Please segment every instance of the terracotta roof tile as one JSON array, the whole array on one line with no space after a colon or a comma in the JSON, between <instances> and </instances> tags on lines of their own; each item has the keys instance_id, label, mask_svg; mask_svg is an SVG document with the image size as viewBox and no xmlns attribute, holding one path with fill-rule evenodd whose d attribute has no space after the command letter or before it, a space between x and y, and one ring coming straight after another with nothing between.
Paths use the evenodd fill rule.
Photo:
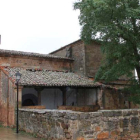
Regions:
<instances>
[{"instance_id":1,"label":"terracotta roof tile","mask_svg":"<svg viewBox=\"0 0 140 140\"><path fill-rule=\"evenodd\" d=\"M74 59L64 57L58 56L47 54L43 54L30 52L16 51L12 50L8 50L0 49L0 55L5 55L3 54L10 55L15 55L26 56L30 56L43 58L47 58L60 59L72 60Z\"/></svg>"},{"instance_id":2,"label":"terracotta roof tile","mask_svg":"<svg viewBox=\"0 0 140 140\"><path fill-rule=\"evenodd\" d=\"M18 71L22 74L21 79L19 83L20 85L31 86L65 86L88 87L98 87L102 85L98 83L95 83L91 80L85 77L82 77L78 75L71 72L53 71L49 71L44 69L44 70L27 69L12 67L14 68L8 67L3 67L3 69L14 82L15 80L15 73Z\"/></svg>"}]
</instances>

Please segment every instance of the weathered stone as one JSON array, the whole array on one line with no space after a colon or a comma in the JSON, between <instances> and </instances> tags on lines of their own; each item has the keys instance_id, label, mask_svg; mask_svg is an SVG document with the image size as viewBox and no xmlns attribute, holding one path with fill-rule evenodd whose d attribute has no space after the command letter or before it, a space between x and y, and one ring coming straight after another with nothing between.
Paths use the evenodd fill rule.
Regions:
<instances>
[{"instance_id":1,"label":"weathered stone","mask_svg":"<svg viewBox=\"0 0 140 140\"><path fill-rule=\"evenodd\" d=\"M71 135L68 133L66 133L66 138L69 139L71 138Z\"/></svg>"},{"instance_id":2,"label":"weathered stone","mask_svg":"<svg viewBox=\"0 0 140 140\"><path fill-rule=\"evenodd\" d=\"M89 118L89 114L87 113L81 113L80 115L80 119L88 119Z\"/></svg>"},{"instance_id":3,"label":"weathered stone","mask_svg":"<svg viewBox=\"0 0 140 140\"><path fill-rule=\"evenodd\" d=\"M61 125L62 128L64 129L68 129L68 125L62 122Z\"/></svg>"},{"instance_id":4,"label":"weathered stone","mask_svg":"<svg viewBox=\"0 0 140 140\"><path fill-rule=\"evenodd\" d=\"M96 132L101 131L101 127L100 126L96 126L95 129Z\"/></svg>"},{"instance_id":5,"label":"weathered stone","mask_svg":"<svg viewBox=\"0 0 140 140\"><path fill-rule=\"evenodd\" d=\"M116 130L117 131L113 131L110 133L111 137L115 138L118 137L118 136L120 132Z\"/></svg>"},{"instance_id":6,"label":"weathered stone","mask_svg":"<svg viewBox=\"0 0 140 140\"><path fill-rule=\"evenodd\" d=\"M108 130L113 130L118 128L118 122L111 120L113 121L108 121L108 125L107 126Z\"/></svg>"},{"instance_id":7,"label":"weathered stone","mask_svg":"<svg viewBox=\"0 0 140 140\"><path fill-rule=\"evenodd\" d=\"M131 125L133 126L137 126L139 123L139 118L137 117L132 117L131 120Z\"/></svg>"},{"instance_id":8,"label":"weathered stone","mask_svg":"<svg viewBox=\"0 0 140 140\"><path fill-rule=\"evenodd\" d=\"M92 134L92 137L94 132L94 131L91 130L89 131L84 132L85 135L89 135Z\"/></svg>"},{"instance_id":9,"label":"weathered stone","mask_svg":"<svg viewBox=\"0 0 140 140\"><path fill-rule=\"evenodd\" d=\"M103 114L99 112L93 112L95 113L90 113L90 118L99 117Z\"/></svg>"},{"instance_id":10,"label":"weathered stone","mask_svg":"<svg viewBox=\"0 0 140 140\"><path fill-rule=\"evenodd\" d=\"M80 137L75 140L86 140L82 137Z\"/></svg>"},{"instance_id":11,"label":"weathered stone","mask_svg":"<svg viewBox=\"0 0 140 140\"><path fill-rule=\"evenodd\" d=\"M120 116L120 112L119 114L117 110L116 116L108 115L110 114L109 112L115 112L113 111L100 111L101 116L97 117L98 116L94 117L93 113L89 113L69 112L70 113L65 112L51 111L47 116L46 113L39 113L37 110L38 114L34 109L34 115L32 118L32 112L23 110L18 111L21 113L20 118L19 117L20 122L19 124L22 129L28 131L26 132L34 133L38 135L49 139L60 140L67 140L67 139L71 140L75 139L88 140L92 139L99 140L120 140L124 139L129 140L129 138L133 140L138 138L139 130L139 121L140 117L136 115L131 114L131 116ZM134 112L131 110L125 110L128 112ZM108 113L105 117L104 112L108 112ZM83 117L80 120L79 117ZM70 118L74 117L74 119ZM65 117L68 116L69 114L69 117ZM49 116L49 118L46 117ZM60 115L55 115L58 114Z\"/></svg>"},{"instance_id":12,"label":"weathered stone","mask_svg":"<svg viewBox=\"0 0 140 140\"><path fill-rule=\"evenodd\" d=\"M113 112L109 111L105 111L104 113L103 111L103 116L106 117L113 117L114 116Z\"/></svg>"},{"instance_id":13,"label":"weathered stone","mask_svg":"<svg viewBox=\"0 0 140 140\"><path fill-rule=\"evenodd\" d=\"M130 126L129 125L129 119L125 118L126 119L121 119L120 122L120 127L123 128Z\"/></svg>"},{"instance_id":14,"label":"weathered stone","mask_svg":"<svg viewBox=\"0 0 140 140\"><path fill-rule=\"evenodd\" d=\"M77 114L73 114L71 117L72 120L76 120L79 119L79 115Z\"/></svg>"},{"instance_id":15,"label":"weathered stone","mask_svg":"<svg viewBox=\"0 0 140 140\"><path fill-rule=\"evenodd\" d=\"M102 132L97 135L97 139L105 139L109 138L109 132Z\"/></svg>"},{"instance_id":16,"label":"weathered stone","mask_svg":"<svg viewBox=\"0 0 140 140\"><path fill-rule=\"evenodd\" d=\"M122 116L122 111L113 111L113 115L116 116Z\"/></svg>"},{"instance_id":17,"label":"weathered stone","mask_svg":"<svg viewBox=\"0 0 140 140\"><path fill-rule=\"evenodd\" d=\"M123 116L130 116L132 113L131 109L130 111L123 111Z\"/></svg>"},{"instance_id":18,"label":"weathered stone","mask_svg":"<svg viewBox=\"0 0 140 140\"><path fill-rule=\"evenodd\" d=\"M139 134L140 133L131 133L130 137L133 138L138 138Z\"/></svg>"}]
</instances>

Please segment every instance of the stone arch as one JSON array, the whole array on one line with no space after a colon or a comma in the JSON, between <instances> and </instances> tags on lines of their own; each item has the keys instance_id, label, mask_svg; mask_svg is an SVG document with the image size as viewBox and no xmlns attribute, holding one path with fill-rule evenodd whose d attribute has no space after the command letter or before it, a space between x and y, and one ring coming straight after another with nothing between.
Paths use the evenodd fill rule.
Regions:
<instances>
[{"instance_id":1,"label":"stone arch","mask_svg":"<svg viewBox=\"0 0 140 140\"><path fill-rule=\"evenodd\" d=\"M26 94L22 96L22 106L33 106L38 105L38 100L37 96L36 96L33 94Z\"/></svg>"}]
</instances>

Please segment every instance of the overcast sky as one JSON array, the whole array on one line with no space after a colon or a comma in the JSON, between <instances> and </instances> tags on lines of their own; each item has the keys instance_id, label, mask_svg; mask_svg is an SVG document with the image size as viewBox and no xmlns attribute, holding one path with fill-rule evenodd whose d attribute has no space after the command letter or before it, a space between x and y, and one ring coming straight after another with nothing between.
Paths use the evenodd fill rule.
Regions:
<instances>
[{"instance_id":1,"label":"overcast sky","mask_svg":"<svg viewBox=\"0 0 140 140\"><path fill-rule=\"evenodd\" d=\"M75 41L79 39L80 31L80 27L78 19L79 11L77 11L73 10L73 3L77 0L0 0L0 33L2 37L1 39L1 43L0 48L5 49L25 51L43 53L48 53L57 49L63 46Z\"/></svg>"}]
</instances>

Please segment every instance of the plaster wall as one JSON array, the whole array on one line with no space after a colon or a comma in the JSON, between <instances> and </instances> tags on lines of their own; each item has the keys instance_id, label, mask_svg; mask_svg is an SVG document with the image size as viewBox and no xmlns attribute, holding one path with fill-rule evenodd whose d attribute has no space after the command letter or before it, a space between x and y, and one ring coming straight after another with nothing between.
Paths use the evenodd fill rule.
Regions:
<instances>
[{"instance_id":1,"label":"plaster wall","mask_svg":"<svg viewBox=\"0 0 140 140\"><path fill-rule=\"evenodd\" d=\"M46 109L57 109L57 106L62 105L62 92L58 89L44 89L41 93L41 105L47 106L46 107Z\"/></svg>"},{"instance_id":2,"label":"plaster wall","mask_svg":"<svg viewBox=\"0 0 140 140\"><path fill-rule=\"evenodd\" d=\"M14 125L15 121L15 96L16 96L14 91L14 87L13 84L3 72L0 72L0 121L3 125L8 126L6 125L10 126Z\"/></svg>"}]
</instances>

